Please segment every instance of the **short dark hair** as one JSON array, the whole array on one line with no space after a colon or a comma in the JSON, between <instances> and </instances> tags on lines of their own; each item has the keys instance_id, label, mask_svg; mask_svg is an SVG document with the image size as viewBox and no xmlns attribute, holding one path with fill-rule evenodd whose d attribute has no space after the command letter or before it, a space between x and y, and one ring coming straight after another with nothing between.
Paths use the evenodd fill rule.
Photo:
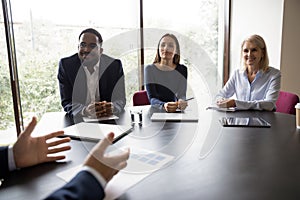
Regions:
<instances>
[{"instance_id":1,"label":"short dark hair","mask_svg":"<svg viewBox=\"0 0 300 200\"><path fill-rule=\"evenodd\" d=\"M87 33L91 33L97 36L98 38L98 40L101 46L103 41L101 34L96 30L92 28L88 28L88 29L83 30L80 34L78 39L80 40L80 36L81 38L82 34Z\"/></svg>"}]
</instances>

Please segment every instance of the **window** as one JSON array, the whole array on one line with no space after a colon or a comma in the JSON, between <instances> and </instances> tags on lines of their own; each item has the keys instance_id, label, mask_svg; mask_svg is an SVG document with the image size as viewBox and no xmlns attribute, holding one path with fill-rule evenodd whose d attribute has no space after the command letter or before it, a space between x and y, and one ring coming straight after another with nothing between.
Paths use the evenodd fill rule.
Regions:
<instances>
[{"instance_id":1,"label":"window","mask_svg":"<svg viewBox=\"0 0 300 200\"><path fill-rule=\"evenodd\" d=\"M4 27L4 19L2 11L0 14L0 26L1 24L0 33L0 48L3 50L1 51L0 52L0 105L0 144L8 144L12 142L13 142L16 137L16 134L12 134L10 133L15 133L15 123L14 116L13 103L11 89L11 82L9 69L8 65L8 61L7 57L8 57L6 49L7 49L5 31L3 27Z\"/></svg>"},{"instance_id":2,"label":"window","mask_svg":"<svg viewBox=\"0 0 300 200\"><path fill-rule=\"evenodd\" d=\"M223 39L219 32L223 32L222 27L223 23L219 17L223 15L223 3L218 0L188 0L184 1L178 0L152 0L150 1L144 1L144 10L145 56L145 64L153 63L155 56L157 47L159 40L164 34L169 32L174 34L179 41L181 54L181 63L186 65L188 69L188 92L187 96L198 96L197 100L201 100L200 105L205 107L211 103L211 98L221 86L221 77L219 72L219 66L223 66L222 60L218 60L219 54L222 54L223 49L219 47L219 43L223 43Z\"/></svg>"},{"instance_id":3,"label":"window","mask_svg":"<svg viewBox=\"0 0 300 200\"><path fill-rule=\"evenodd\" d=\"M57 78L58 61L62 58L77 53L78 35L83 29L92 27L98 30L103 37L103 42L104 53L113 57L121 59L124 68L127 99L127 105L131 106L132 93L139 89L139 80L141 79L139 71L141 66L140 53L141 48L140 37L140 24L142 19L144 26L143 31L144 35L144 64L149 64L153 62L158 41L163 34L167 32L175 33L179 40L182 54L180 62L189 67L189 89L188 96L202 95L203 106L209 104L209 98L217 88L221 86L220 75L223 70L222 64L223 51L222 47L223 41L223 0L187 0L183 2L179 0L160 0L142 1L144 17L140 19L140 1L126 0L86 0L83 5L81 1L73 0L70 9L70 1L64 0L31 0L27 1L17 0L10 0L13 20L17 62L19 75L21 102L25 125L29 121L32 115L37 115L39 119L45 112L61 111L60 99ZM7 115L0 124L7 127L12 124L13 112L5 110L1 107L0 113ZM1 76L7 69L7 56L3 50L0 54L4 59L0 59L1 69ZM0 26L0 34L4 34L4 27ZM11 95L7 94L8 96L6 102L11 102ZM6 71L4 76L9 77ZM6 39L3 35L1 40ZM6 92L11 91L6 88ZM1 45L5 44L4 40ZM3 23L3 18L0 19Z\"/></svg>"},{"instance_id":4,"label":"window","mask_svg":"<svg viewBox=\"0 0 300 200\"><path fill-rule=\"evenodd\" d=\"M58 63L61 58L77 53L78 39L80 32L86 28L92 27L98 30L101 34L104 41L103 45L104 53L122 60L125 73L138 67L137 62L137 51L131 50L124 46L127 42L126 38L122 38L122 34L138 28L138 10L133 1L121 1L113 0L109 1L89 0L85 1L83 8L81 1L72 1L72 9L67 9L71 6L69 1L51 0L43 1L33 0L29 1L11 0L12 15L14 22L14 32L16 43L16 50L20 84L21 100L23 111L24 119L28 121L32 115L37 115L39 119L45 112L58 111L62 110L59 93L57 77ZM113 13L112 10L106 8L113 8ZM131 89L134 87L129 85Z\"/></svg>"}]
</instances>

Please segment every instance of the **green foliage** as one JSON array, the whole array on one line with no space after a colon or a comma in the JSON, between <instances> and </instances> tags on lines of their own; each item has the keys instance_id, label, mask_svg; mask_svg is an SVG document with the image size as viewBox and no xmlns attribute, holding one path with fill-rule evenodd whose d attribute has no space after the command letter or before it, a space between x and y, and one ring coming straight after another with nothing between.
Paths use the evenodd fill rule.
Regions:
<instances>
[{"instance_id":1,"label":"green foliage","mask_svg":"<svg viewBox=\"0 0 300 200\"><path fill-rule=\"evenodd\" d=\"M58 84L56 76L57 70L57 61L51 61L47 60L43 61L36 59L29 59L19 67L19 77L21 96L21 101L24 118L28 118L33 114L39 118L46 112L57 111L61 110L59 93L58 90Z\"/></svg>"},{"instance_id":2,"label":"green foliage","mask_svg":"<svg viewBox=\"0 0 300 200\"><path fill-rule=\"evenodd\" d=\"M73 26L56 24L46 20L32 17L33 21L24 20L14 24L14 31L19 81L21 97L21 102L24 121L28 121L30 117L34 115L40 118L46 112L61 111L60 98L59 94L57 76L58 62L61 57L68 56L76 52L78 33L87 27L79 25ZM150 19L144 19L148 27L156 27L164 29L173 25L175 31L194 41L204 49L215 64L217 64L218 58L218 0L207 0L203 1L199 1L196 12L200 15L195 26L195 21L191 20L192 23L183 23L184 27L180 27L177 21L170 18L170 22L162 20ZM0 27L0 57L0 129L6 129L14 125L14 116L9 74L7 60L4 27ZM132 94L138 90L139 73L138 70L138 54L135 50L128 52L118 52L118 46L122 43L117 43L116 48L110 48L111 53L107 54L122 60L125 76L127 106L132 106ZM124 31L126 27L100 27L99 24L92 27L100 30L101 33L112 32L108 36ZM149 64L153 62L156 49L146 49L145 54L145 64ZM184 51L186 55L190 55L194 49L181 44L182 51ZM191 64L187 57L181 61L187 65ZM0 22L2 18L0 14ZM109 52L105 49L105 53Z\"/></svg>"},{"instance_id":3,"label":"green foliage","mask_svg":"<svg viewBox=\"0 0 300 200\"><path fill-rule=\"evenodd\" d=\"M49 61L43 61L36 59L28 59L25 63L18 67L19 81L19 85L21 96L21 102L24 120L34 115L39 118L46 112L57 111L61 110L60 100L57 81L56 77L57 67L57 62ZM0 118L1 122L0 126L0 130L5 129L14 125L14 116L10 83L9 73L1 67L0 74L0 94Z\"/></svg>"},{"instance_id":4,"label":"green foliage","mask_svg":"<svg viewBox=\"0 0 300 200\"><path fill-rule=\"evenodd\" d=\"M10 87L10 80L8 70L7 72L4 68L4 64L2 63L0 63L0 109L0 122L1 120L0 126L0 130L10 127L14 124L14 117L13 112L12 99Z\"/></svg>"}]
</instances>

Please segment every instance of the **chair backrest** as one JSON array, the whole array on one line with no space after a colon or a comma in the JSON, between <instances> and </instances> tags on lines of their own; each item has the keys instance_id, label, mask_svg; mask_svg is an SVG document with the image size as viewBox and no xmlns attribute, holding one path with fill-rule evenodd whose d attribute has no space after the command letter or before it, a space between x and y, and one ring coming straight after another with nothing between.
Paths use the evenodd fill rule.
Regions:
<instances>
[{"instance_id":1,"label":"chair backrest","mask_svg":"<svg viewBox=\"0 0 300 200\"><path fill-rule=\"evenodd\" d=\"M133 106L148 105L150 104L147 94L148 93L144 90L140 90L142 91L138 91L134 93L133 98Z\"/></svg>"},{"instance_id":2,"label":"chair backrest","mask_svg":"<svg viewBox=\"0 0 300 200\"><path fill-rule=\"evenodd\" d=\"M290 114L296 114L295 111L295 106L298 102L299 104L299 97L295 94L289 92L281 91L280 90L279 96L276 102L276 112L278 112Z\"/></svg>"}]
</instances>

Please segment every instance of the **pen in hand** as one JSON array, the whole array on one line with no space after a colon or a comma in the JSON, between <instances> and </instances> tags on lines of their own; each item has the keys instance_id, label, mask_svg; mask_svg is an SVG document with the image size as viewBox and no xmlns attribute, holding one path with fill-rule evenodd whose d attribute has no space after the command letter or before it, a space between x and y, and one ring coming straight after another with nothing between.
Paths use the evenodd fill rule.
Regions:
<instances>
[{"instance_id":1,"label":"pen in hand","mask_svg":"<svg viewBox=\"0 0 300 200\"><path fill-rule=\"evenodd\" d=\"M134 130L132 129L134 128L131 128L129 129L118 136L113 140L112 144L114 144L120 140Z\"/></svg>"},{"instance_id":2,"label":"pen in hand","mask_svg":"<svg viewBox=\"0 0 300 200\"><path fill-rule=\"evenodd\" d=\"M188 98L183 101L189 101L194 99L194 97L190 97L192 98Z\"/></svg>"}]
</instances>

